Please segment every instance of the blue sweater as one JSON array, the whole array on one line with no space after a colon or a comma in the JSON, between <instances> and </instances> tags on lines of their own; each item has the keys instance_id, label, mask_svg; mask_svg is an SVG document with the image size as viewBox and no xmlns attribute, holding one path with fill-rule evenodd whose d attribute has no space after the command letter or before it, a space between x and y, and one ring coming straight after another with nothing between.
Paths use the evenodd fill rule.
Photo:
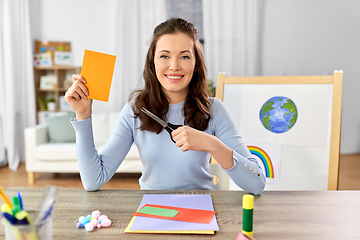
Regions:
<instances>
[{"instance_id":1,"label":"blue sweater","mask_svg":"<svg viewBox=\"0 0 360 240\"><path fill-rule=\"evenodd\" d=\"M88 191L96 190L102 187L114 174L127 154L134 141L138 149L143 166L142 175L139 180L141 189L162 190L186 189L191 190L210 190L214 188L212 175L209 174L209 166L210 154L206 152L192 151L183 152L172 142L168 133L164 130L157 134L153 132L139 130L140 124L140 119L135 117L131 107L131 103L127 103L122 110L116 122L114 129L108 142L99 155L95 148L92 130L92 118L81 121L71 120L76 133L77 157L83 186ZM211 117L206 133L216 136L233 151L234 166L230 169L223 169L238 186L246 191L259 195L264 189L266 180L264 174L244 143L223 103L216 98L212 98ZM176 124L184 124L184 118L182 114L183 103L169 105L166 121Z\"/></svg>"}]
</instances>

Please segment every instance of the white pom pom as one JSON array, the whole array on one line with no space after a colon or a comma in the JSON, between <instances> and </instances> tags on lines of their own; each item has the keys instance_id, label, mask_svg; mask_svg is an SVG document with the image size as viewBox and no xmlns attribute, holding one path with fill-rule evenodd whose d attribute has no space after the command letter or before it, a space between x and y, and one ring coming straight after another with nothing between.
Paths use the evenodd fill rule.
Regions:
<instances>
[{"instance_id":1,"label":"white pom pom","mask_svg":"<svg viewBox=\"0 0 360 240\"><path fill-rule=\"evenodd\" d=\"M94 227L92 223L86 223L88 224L84 224L86 225L84 226L86 231L93 231Z\"/></svg>"}]
</instances>

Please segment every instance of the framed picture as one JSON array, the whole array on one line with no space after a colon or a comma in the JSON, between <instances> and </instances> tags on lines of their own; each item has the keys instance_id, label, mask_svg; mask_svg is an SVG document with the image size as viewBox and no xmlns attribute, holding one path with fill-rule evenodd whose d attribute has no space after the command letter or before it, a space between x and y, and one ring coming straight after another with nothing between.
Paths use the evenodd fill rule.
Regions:
<instances>
[{"instance_id":1,"label":"framed picture","mask_svg":"<svg viewBox=\"0 0 360 240\"><path fill-rule=\"evenodd\" d=\"M34 62L34 66L44 67L51 66L53 65L52 60L52 55L49 53L37 53L39 54L34 54L34 59L33 57Z\"/></svg>"},{"instance_id":2,"label":"framed picture","mask_svg":"<svg viewBox=\"0 0 360 240\"><path fill-rule=\"evenodd\" d=\"M73 56L71 52L59 51L55 51L54 54L54 64L57 65L68 65L72 66L73 64Z\"/></svg>"},{"instance_id":3,"label":"framed picture","mask_svg":"<svg viewBox=\"0 0 360 240\"><path fill-rule=\"evenodd\" d=\"M55 89L57 84L56 76L54 75L48 75L44 76L41 76L40 79L40 89Z\"/></svg>"}]
</instances>

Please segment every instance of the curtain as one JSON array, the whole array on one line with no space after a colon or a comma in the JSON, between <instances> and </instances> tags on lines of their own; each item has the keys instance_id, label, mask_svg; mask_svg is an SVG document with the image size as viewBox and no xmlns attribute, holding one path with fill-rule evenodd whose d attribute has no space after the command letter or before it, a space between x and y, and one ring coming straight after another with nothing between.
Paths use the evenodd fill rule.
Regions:
<instances>
[{"instance_id":1,"label":"curtain","mask_svg":"<svg viewBox=\"0 0 360 240\"><path fill-rule=\"evenodd\" d=\"M35 124L35 104L32 56L32 43L30 29L29 4L29 0L0 0L0 161L7 161L10 169L16 170L21 159L24 159L24 142L23 131L25 127Z\"/></svg>"},{"instance_id":2,"label":"curtain","mask_svg":"<svg viewBox=\"0 0 360 240\"><path fill-rule=\"evenodd\" d=\"M216 82L218 72L224 72L229 76L252 76L261 75L261 39L263 12L264 5L263 0L229 0L225 1L218 0L203 1L204 48L205 56L208 72L208 78Z\"/></svg>"},{"instance_id":3,"label":"curtain","mask_svg":"<svg viewBox=\"0 0 360 240\"><path fill-rule=\"evenodd\" d=\"M117 10L118 14L115 26L116 38L116 45L115 50L117 58L112 85L112 92L110 96L109 104L114 104L110 109L119 111L126 103L131 92L136 89L143 86L143 80L142 76L146 55L152 36L152 32L157 25L166 20L166 9L165 0L135 0L129 1L125 0L117 1Z\"/></svg>"}]
</instances>

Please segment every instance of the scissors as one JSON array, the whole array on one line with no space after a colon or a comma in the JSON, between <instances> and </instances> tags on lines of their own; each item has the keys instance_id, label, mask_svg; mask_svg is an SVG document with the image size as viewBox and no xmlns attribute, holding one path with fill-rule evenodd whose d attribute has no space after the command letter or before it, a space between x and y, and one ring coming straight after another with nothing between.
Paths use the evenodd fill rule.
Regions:
<instances>
[{"instance_id":1,"label":"scissors","mask_svg":"<svg viewBox=\"0 0 360 240\"><path fill-rule=\"evenodd\" d=\"M176 143L173 139L171 134L173 130L175 130L179 127L184 126L182 125L175 125L164 121L148 110L146 108L142 107L141 111L143 112L150 117L159 123L159 124L163 126L165 130L169 133L171 140L175 143Z\"/></svg>"}]
</instances>

